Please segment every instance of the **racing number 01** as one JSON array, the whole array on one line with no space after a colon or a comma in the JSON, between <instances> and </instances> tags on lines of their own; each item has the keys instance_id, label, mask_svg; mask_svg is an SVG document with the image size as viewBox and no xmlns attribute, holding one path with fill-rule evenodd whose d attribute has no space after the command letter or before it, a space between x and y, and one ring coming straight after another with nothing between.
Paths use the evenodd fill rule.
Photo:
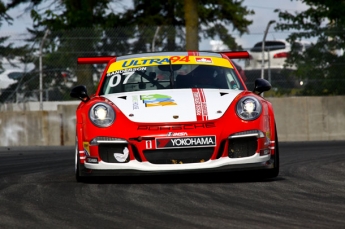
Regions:
<instances>
[{"instance_id":1,"label":"racing number 01","mask_svg":"<svg viewBox=\"0 0 345 229\"><path fill-rule=\"evenodd\" d=\"M151 140L147 140L146 143L146 149L152 149L152 141Z\"/></svg>"}]
</instances>

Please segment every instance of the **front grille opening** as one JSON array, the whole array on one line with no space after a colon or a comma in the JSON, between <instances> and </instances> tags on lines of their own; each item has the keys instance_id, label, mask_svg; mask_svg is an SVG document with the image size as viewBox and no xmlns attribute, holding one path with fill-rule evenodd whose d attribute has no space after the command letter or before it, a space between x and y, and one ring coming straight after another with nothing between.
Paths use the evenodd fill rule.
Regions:
<instances>
[{"instance_id":1,"label":"front grille opening","mask_svg":"<svg viewBox=\"0 0 345 229\"><path fill-rule=\"evenodd\" d=\"M229 139L229 141L228 156L231 158L237 158L248 157L254 155L256 152L258 143L257 142L257 137L245 137L243 138L239 138Z\"/></svg>"},{"instance_id":2,"label":"front grille opening","mask_svg":"<svg viewBox=\"0 0 345 229\"><path fill-rule=\"evenodd\" d=\"M200 163L208 161L211 157L214 151L214 147L200 147L198 148L190 148L168 149L146 150L143 151L145 157L150 163L155 164L179 164L196 163Z\"/></svg>"},{"instance_id":3,"label":"front grille opening","mask_svg":"<svg viewBox=\"0 0 345 229\"><path fill-rule=\"evenodd\" d=\"M99 144L98 148L99 154L100 157L102 161L110 163L125 163L129 162L129 147L127 143L123 143L125 144Z\"/></svg>"},{"instance_id":4,"label":"front grille opening","mask_svg":"<svg viewBox=\"0 0 345 229\"><path fill-rule=\"evenodd\" d=\"M136 146L135 145L131 145L134 156L137 161L142 162L142 159Z\"/></svg>"},{"instance_id":5,"label":"front grille opening","mask_svg":"<svg viewBox=\"0 0 345 229\"><path fill-rule=\"evenodd\" d=\"M226 140L222 140L224 141L221 141L219 149L217 153L216 159L218 159L223 155L224 147L225 149Z\"/></svg>"}]
</instances>

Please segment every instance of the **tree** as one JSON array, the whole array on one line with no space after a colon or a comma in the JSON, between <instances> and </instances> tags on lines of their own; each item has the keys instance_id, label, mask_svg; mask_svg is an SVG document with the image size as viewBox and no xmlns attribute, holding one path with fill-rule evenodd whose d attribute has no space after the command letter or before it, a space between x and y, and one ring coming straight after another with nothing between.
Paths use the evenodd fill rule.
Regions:
<instances>
[{"instance_id":1,"label":"tree","mask_svg":"<svg viewBox=\"0 0 345 229\"><path fill-rule=\"evenodd\" d=\"M197 26L202 35L206 38L219 38L232 49L240 49L234 38L229 32L230 25L241 34L247 32L247 28L252 22L244 18L254 13L242 6L243 0L198 0L193 0L194 6L185 14L184 6L185 0L169 0L165 1L153 0L149 1L141 0L133 0L134 9L125 9L121 14L112 10L121 0L102 0L98 1L88 0L62 0L58 1L46 0L11 0L7 8L14 8L23 3L30 3L29 7L34 24L28 30L32 36L28 41L35 45L36 50L31 51L36 52L42 41L43 36L47 30L51 31L44 44L43 49L44 88L54 88L58 91L66 90L58 78L60 72L68 69L77 74L78 84L85 84L89 89L94 89L93 76L99 66L83 65L77 66L76 61L77 57L95 55L120 55L132 53L154 51L171 51L186 50L186 22L185 15L199 15L193 27ZM201 40L197 31L192 35L188 36L195 45Z\"/></svg>"},{"instance_id":2,"label":"tree","mask_svg":"<svg viewBox=\"0 0 345 229\"><path fill-rule=\"evenodd\" d=\"M17 67L16 63L12 60L19 58L19 59L23 64L32 62L33 58L30 54L29 49L27 45L19 46L15 46L13 42L8 42L10 37L6 36L0 36L0 58L5 58L12 66ZM0 27L1 27L3 23L7 23L12 24L13 20L7 13L8 8L3 1L0 0ZM9 88L5 89L0 92L0 102L7 102L9 97L13 97L17 88L17 84L14 84L9 86ZM1 61L0 64L0 72L4 69Z\"/></svg>"},{"instance_id":3,"label":"tree","mask_svg":"<svg viewBox=\"0 0 345 229\"><path fill-rule=\"evenodd\" d=\"M25 56L25 53L27 53L27 47L26 45L19 47L15 47L13 43L10 43L6 44L6 42L8 42L9 37L7 36L0 36L0 57L2 58L6 58L12 64L11 60L17 56ZM11 24L13 20L7 13L8 8L6 6L3 1L0 0L0 28L4 22ZM28 57L27 56L22 58L21 58L23 62L27 61ZM2 70L3 69L2 64L0 61L0 70Z\"/></svg>"},{"instance_id":4,"label":"tree","mask_svg":"<svg viewBox=\"0 0 345 229\"><path fill-rule=\"evenodd\" d=\"M243 5L243 0L199 0L198 8L199 22L199 27L203 34L204 38L210 38L214 39L218 37L218 39L223 41L231 50L235 50L242 49L242 47L238 45L234 38L229 31L236 31L239 32L240 36L249 32L247 27L253 23L245 17L255 14L254 11L246 9L248 8ZM228 28L232 26L232 30Z\"/></svg>"},{"instance_id":5,"label":"tree","mask_svg":"<svg viewBox=\"0 0 345 229\"><path fill-rule=\"evenodd\" d=\"M180 50L184 49L183 45L185 41L184 33L182 29L184 27L183 14L183 5L181 0L168 0L166 1L152 0L149 5L146 0L134 0L133 3L134 8L126 11L123 16L123 21L125 21L127 26L130 26L134 28L134 33L137 40L132 43L133 47L132 52L162 51Z\"/></svg>"},{"instance_id":6,"label":"tree","mask_svg":"<svg viewBox=\"0 0 345 229\"><path fill-rule=\"evenodd\" d=\"M196 10L198 6L198 1L196 0L185 0L184 3L184 9L185 13L184 18L185 18L186 36L186 49L189 50L199 50L198 42L194 42L199 39L197 38L199 37L198 32L199 34L198 25L198 10Z\"/></svg>"},{"instance_id":7,"label":"tree","mask_svg":"<svg viewBox=\"0 0 345 229\"><path fill-rule=\"evenodd\" d=\"M43 14L45 17L37 10L32 10L31 14L35 23L33 27L37 29L44 28L54 31L50 36L54 43L59 42L60 44L57 48L60 53L62 51L69 54L64 56L58 55L61 61L56 61L57 53L53 50L47 57L48 64L52 63L45 68L53 68L57 63L62 67L64 66L76 69L77 65L71 66L70 62L76 64L77 57L82 56L94 55L96 49L97 43L100 39L100 30L96 27L105 24L105 13L109 0L92 1L90 0L63 0L61 5L56 6L55 9L60 7L60 11L54 10L54 8L46 10ZM77 72L78 78L78 84L85 84L90 89L94 89L93 74L93 70L91 65L84 65L82 66L78 66Z\"/></svg>"},{"instance_id":8,"label":"tree","mask_svg":"<svg viewBox=\"0 0 345 229\"><path fill-rule=\"evenodd\" d=\"M232 30L237 31L242 35L248 32L248 27L252 22L245 17L255 13L242 5L244 1L230 0L170 0L164 1L152 0L149 5L145 0L134 0L134 10L128 10L125 15L127 24L144 26L146 31L149 26L152 32L151 36L146 36L145 46L142 42L140 47L151 46L151 42L154 35L155 28L158 27L164 28L159 31L157 43L161 45L161 50L165 50L169 51L198 49L198 44L201 39L198 32L199 30L204 38L221 39L231 50L242 49L236 42L234 37L229 32L229 27L232 26ZM189 40L186 48L186 38ZM194 32L189 33L190 29ZM194 44L194 47L189 45Z\"/></svg>"},{"instance_id":9,"label":"tree","mask_svg":"<svg viewBox=\"0 0 345 229\"><path fill-rule=\"evenodd\" d=\"M57 83L61 81L61 71L72 68L77 75L78 84L84 84L92 91L94 90L93 73L95 71L94 66L88 65L77 66L76 62L77 57L95 55L100 54L99 48L104 28L110 25L109 20L117 21L118 17L109 10L108 4L112 1L108 0L93 1L91 0L72 0L52 1L48 2L40 0L14 0L7 6L12 9L23 3L30 3L31 15L34 22L33 28L27 28L33 37L27 41L40 45L43 35L47 30L51 31L44 45L44 81L45 87L55 88L56 90L61 91L65 84ZM44 3L49 5L45 7L39 7Z\"/></svg>"},{"instance_id":10,"label":"tree","mask_svg":"<svg viewBox=\"0 0 345 229\"><path fill-rule=\"evenodd\" d=\"M282 22L276 25L276 29L283 31L295 31L288 36L287 41L294 44L294 41L313 39L317 41L312 43L310 48L304 53L300 52L297 45L293 45L291 53L287 60L287 65L296 65L297 69L295 73L297 78L307 83L301 94L304 95L344 95L345 91L342 86L345 82L345 67L344 63L345 59L343 52L338 52L345 48L345 0L335 2L331 0L300 0L310 7L305 11L293 14L286 11L276 10Z\"/></svg>"},{"instance_id":11,"label":"tree","mask_svg":"<svg viewBox=\"0 0 345 229\"><path fill-rule=\"evenodd\" d=\"M248 26L253 22L245 18L255 13L242 6L244 0L171 0L163 1L153 0L149 2L142 0L133 0L134 9L126 10L124 14L119 14L109 13L109 4L117 1L105 0L98 1L84 0L73 0L51 1L51 4L42 12L36 7L47 1L39 0L13 0L9 5L10 9L22 3L31 3L31 15L35 22L34 27L36 29L41 28L41 33L45 33L42 28L49 29L52 31L65 30L76 28L88 28L96 26L105 27L119 27L119 25L125 25L135 29L132 36L136 36L136 42L132 42L132 52L146 52L154 49L156 44L160 48L157 50L175 50L198 49L198 44L201 38L198 31L201 31L204 38L216 38L221 40L232 49L240 49L234 38L229 32L231 25L233 31L238 31L241 35L248 32ZM191 47L186 47L186 36L188 40L188 45L195 45Z\"/></svg>"}]
</instances>

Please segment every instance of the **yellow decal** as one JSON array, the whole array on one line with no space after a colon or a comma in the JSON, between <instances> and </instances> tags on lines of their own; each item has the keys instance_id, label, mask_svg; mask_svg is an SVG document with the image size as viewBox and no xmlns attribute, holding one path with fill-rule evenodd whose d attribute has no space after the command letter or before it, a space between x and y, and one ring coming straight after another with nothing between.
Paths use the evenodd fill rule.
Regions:
<instances>
[{"instance_id":1,"label":"yellow decal","mask_svg":"<svg viewBox=\"0 0 345 229\"><path fill-rule=\"evenodd\" d=\"M87 142L83 142L83 146L85 154L88 156L90 156L90 154L89 143Z\"/></svg>"},{"instance_id":2,"label":"yellow decal","mask_svg":"<svg viewBox=\"0 0 345 229\"><path fill-rule=\"evenodd\" d=\"M271 139L271 135L270 131L267 131L266 133L266 137L270 139Z\"/></svg>"},{"instance_id":3,"label":"yellow decal","mask_svg":"<svg viewBox=\"0 0 345 229\"><path fill-rule=\"evenodd\" d=\"M128 59L124 60L120 60L113 63L109 68L107 72L113 72L121 69L134 68L138 68L146 66L164 65L175 64L211 64L217 66L222 66L226 67L233 68L228 60L220 57L216 57L198 56L199 57L191 56L154 56L150 57L145 57Z\"/></svg>"}]
</instances>

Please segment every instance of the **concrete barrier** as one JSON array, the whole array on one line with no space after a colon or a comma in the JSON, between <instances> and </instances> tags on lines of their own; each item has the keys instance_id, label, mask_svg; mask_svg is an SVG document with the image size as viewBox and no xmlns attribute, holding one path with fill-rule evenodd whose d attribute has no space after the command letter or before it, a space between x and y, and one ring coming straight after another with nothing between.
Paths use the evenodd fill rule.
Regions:
<instances>
[{"instance_id":1,"label":"concrete barrier","mask_svg":"<svg viewBox=\"0 0 345 229\"><path fill-rule=\"evenodd\" d=\"M75 129L76 119L75 115L77 107L77 105L58 105L57 109L62 121L61 128L61 145L74 145L75 143L76 130Z\"/></svg>"},{"instance_id":2,"label":"concrete barrier","mask_svg":"<svg viewBox=\"0 0 345 229\"><path fill-rule=\"evenodd\" d=\"M272 103L274 108L279 140L284 142L295 141L304 141L345 140L345 96L334 96L330 97L297 97L275 98L266 98ZM12 107L9 109L0 108L0 146L57 146L61 145L70 146L74 145L75 139L75 112L78 102L66 103L59 102L53 106L47 104L43 107L52 107L52 110L37 111L39 110L17 110ZM36 105L31 105L31 107L36 107Z\"/></svg>"},{"instance_id":3,"label":"concrete barrier","mask_svg":"<svg viewBox=\"0 0 345 229\"><path fill-rule=\"evenodd\" d=\"M313 141L336 140L345 140L345 96L331 96L327 97L297 97L275 98L267 98L273 105L276 117L276 121L278 132L278 138L282 141Z\"/></svg>"},{"instance_id":4,"label":"concrete barrier","mask_svg":"<svg viewBox=\"0 0 345 229\"><path fill-rule=\"evenodd\" d=\"M9 111L5 112L0 112L0 146L36 146L43 145L47 146L54 145L61 145L61 138L60 134L61 126L61 118L57 111L53 111Z\"/></svg>"}]
</instances>

